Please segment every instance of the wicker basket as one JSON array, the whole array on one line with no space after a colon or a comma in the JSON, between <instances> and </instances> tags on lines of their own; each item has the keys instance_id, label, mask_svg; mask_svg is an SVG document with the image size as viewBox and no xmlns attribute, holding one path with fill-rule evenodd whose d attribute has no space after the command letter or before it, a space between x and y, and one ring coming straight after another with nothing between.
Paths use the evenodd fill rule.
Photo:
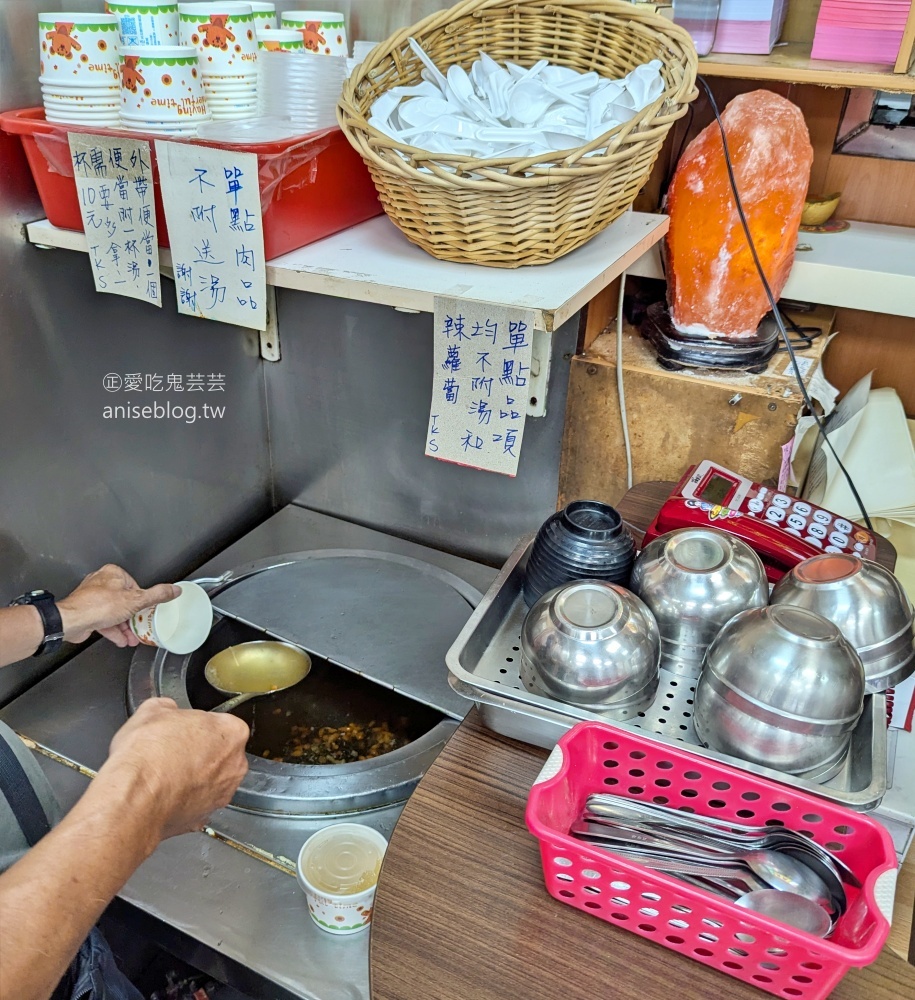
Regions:
<instances>
[{"instance_id":1,"label":"wicker basket","mask_svg":"<svg viewBox=\"0 0 915 1000\"><path fill-rule=\"evenodd\" d=\"M670 22L619 0L467 0L427 18L381 42L347 80L337 112L340 125L369 168L386 213L411 241L439 259L507 267L550 262L582 245L623 214L646 181L672 123L681 117L696 93L697 54L688 33ZM376 98L396 85L418 83L423 66L407 43L413 36L443 72L455 62L467 71L483 50L495 59L530 66L541 58L582 72L595 71L606 78L620 78L640 64L660 58L666 89L660 98L629 121L557 159L557 153L523 159L477 159L424 151L398 142L369 126L366 119Z\"/></svg>"}]
</instances>

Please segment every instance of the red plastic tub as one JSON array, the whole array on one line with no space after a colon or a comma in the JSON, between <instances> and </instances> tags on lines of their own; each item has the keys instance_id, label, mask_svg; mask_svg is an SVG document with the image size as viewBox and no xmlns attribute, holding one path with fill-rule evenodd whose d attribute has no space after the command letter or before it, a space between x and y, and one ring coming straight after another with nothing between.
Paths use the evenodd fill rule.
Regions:
<instances>
[{"instance_id":1,"label":"red plastic tub","mask_svg":"<svg viewBox=\"0 0 915 1000\"><path fill-rule=\"evenodd\" d=\"M897 865L890 835L878 822L827 800L604 723L581 722L560 739L530 791L525 822L539 842L546 889L556 899L775 995L792 1000L824 1000L850 967L863 966L875 961L888 935ZM840 856L861 882L861 889L845 885L849 905L829 939L821 939L712 895L679 880L572 837L569 832L590 793L602 791L753 825L785 825L803 833Z\"/></svg>"},{"instance_id":2,"label":"red plastic tub","mask_svg":"<svg viewBox=\"0 0 915 1000\"><path fill-rule=\"evenodd\" d=\"M60 228L83 231L68 142L69 131L150 140L154 181L156 217L160 246L169 246L155 159L155 140L164 139L257 154L266 257L267 261L382 213L373 181L361 158L337 127L277 142L253 144L234 144L46 122L42 107L0 113L0 129L20 136L48 221Z\"/></svg>"}]
</instances>

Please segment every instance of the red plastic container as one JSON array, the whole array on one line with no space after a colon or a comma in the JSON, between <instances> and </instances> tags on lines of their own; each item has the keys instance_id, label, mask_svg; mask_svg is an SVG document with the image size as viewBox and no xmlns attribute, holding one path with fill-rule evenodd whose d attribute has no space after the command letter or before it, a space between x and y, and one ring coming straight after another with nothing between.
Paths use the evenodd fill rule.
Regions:
<instances>
[{"instance_id":1,"label":"red plastic container","mask_svg":"<svg viewBox=\"0 0 915 1000\"><path fill-rule=\"evenodd\" d=\"M382 213L373 181L360 156L337 127L281 141L255 144L234 144L46 122L42 107L0 113L0 129L20 136L48 221L60 228L83 231L68 142L69 131L149 140L151 145L157 225L160 246L169 247L167 228L160 195L154 141L164 139L257 154L258 160L266 260L270 260Z\"/></svg>"},{"instance_id":2,"label":"red plastic container","mask_svg":"<svg viewBox=\"0 0 915 1000\"><path fill-rule=\"evenodd\" d=\"M600 722L580 723L561 738L530 792L526 813L527 826L539 840L546 888L556 899L781 997L823 1000L849 969L875 961L888 935L897 864L890 835L877 821L826 800ZM599 790L754 825L780 824L805 833L841 858L861 881L861 890L845 884L849 905L829 940L817 938L570 836L569 828L581 813L588 795Z\"/></svg>"}]
</instances>

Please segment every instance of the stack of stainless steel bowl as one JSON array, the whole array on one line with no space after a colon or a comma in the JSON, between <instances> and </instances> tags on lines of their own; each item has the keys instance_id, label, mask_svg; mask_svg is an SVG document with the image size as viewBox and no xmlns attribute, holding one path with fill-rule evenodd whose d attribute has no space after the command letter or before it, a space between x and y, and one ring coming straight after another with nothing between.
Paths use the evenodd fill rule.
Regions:
<instances>
[{"instance_id":1,"label":"stack of stainless steel bowl","mask_svg":"<svg viewBox=\"0 0 915 1000\"><path fill-rule=\"evenodd\" d=\"M708 746L738 758L817 781L825 781L841 769L853 731L862 712L865 686L864 669L859 656L834 624L819 615L801 608L782 605L743 612L731 620L719 633L707 651L705 665L696 691L694 722L699 739Z\"/></svg>"},{"instance_id":2,"label":"stack of stainless steel bowl","mask_svg":"<svg viewBox=\"0 0 915 1000\"><path fill-rule=\"evenodd\" d=\"M902 586L892 573L877 563L842 553L816 556L797 565L776 584L771 599L773 604L799 606L815 612L837 625L861 658L865 672L867 690L873 692L883 691L903 681L915 671L915 638L913 632L915 612Z\"/></svg>"},{"instance_id":3,"label":"stack of stainless steel bowl","mask_svg":"<svg viewBox=\"0 0 915 1000\"><path fill-rule=\"evenodd\" d=\"M622 587L603 581L578 581L558 587L542 596L529 611L523 623L521 638L521 678L528 688L563 702L587 708L614 719L626 720L649 706L656 693L659 677L660 639L654 618L641 600Z\"/></svg>"},{"instance_id":4,"label":"stack of stainless steel bowl","mask_svg":"<svg viewBox=\"0 0 915 1000\"><path fill-rule=\"evenodd\" d=\"M656 619L661 637L661 667L681 676L699 677L707 648L723 626L736 614L748 609L765 607L768 602L768 587L764 568L758 556L747 544L726 532L711 528L684 528L661 536L647 545L637 557L629 586L647 605Z\"/></svg>"}]
</instances>

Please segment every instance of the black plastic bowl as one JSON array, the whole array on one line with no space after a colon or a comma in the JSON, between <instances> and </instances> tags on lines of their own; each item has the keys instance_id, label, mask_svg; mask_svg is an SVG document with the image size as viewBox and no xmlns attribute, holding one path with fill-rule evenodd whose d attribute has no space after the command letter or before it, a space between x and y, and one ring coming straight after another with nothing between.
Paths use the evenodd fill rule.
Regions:
<instances>
[{"instance_id":1,"label":"black plastic bowl","mask_svg":"<svg viewBox=\"0 0 915 1000\"><path fill-rule=\"evenodd\" d=\"M582 579L600 579L625 586L628 582L635 556L635 544L619 513L610 505L594 500L576 500L549 517L540 528L530 550L523 590L525 602L530 606L547 591L570 581Z\"/></svg>"}]
</instances>

